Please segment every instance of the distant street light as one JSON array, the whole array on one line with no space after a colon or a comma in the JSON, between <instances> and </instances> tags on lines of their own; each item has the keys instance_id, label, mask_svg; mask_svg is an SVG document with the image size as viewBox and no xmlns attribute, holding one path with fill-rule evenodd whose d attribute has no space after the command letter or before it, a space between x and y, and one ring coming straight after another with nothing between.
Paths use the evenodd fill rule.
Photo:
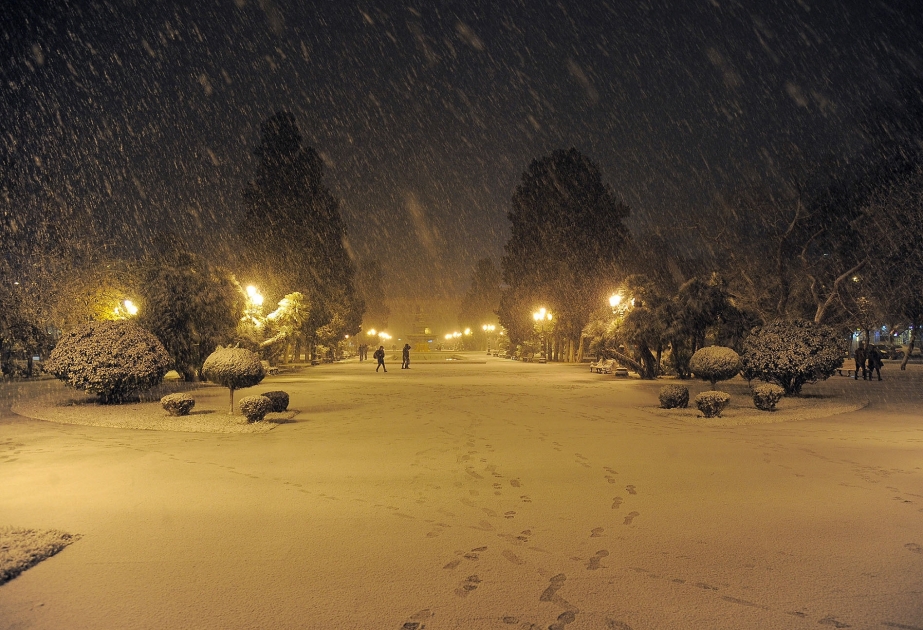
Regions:
<instances>
[{"instance_id":1,"label":"distant street light","mask_svg":"<svg viewBox=\"0 0 923 630\"><path fill-rule=\"evenodd\" d=\"M622 296L619 294L614 294L609 297L609 304L612 309L616 309L622 300Z\"/></svg>"}]
</instances>

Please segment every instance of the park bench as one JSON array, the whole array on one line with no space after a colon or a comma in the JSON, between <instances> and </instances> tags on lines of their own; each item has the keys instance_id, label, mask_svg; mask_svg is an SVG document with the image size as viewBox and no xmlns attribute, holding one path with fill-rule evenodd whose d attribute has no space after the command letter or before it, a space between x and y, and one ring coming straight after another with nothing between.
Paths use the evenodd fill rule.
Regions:
<instances>
[{"instance_id":1,"label":"park bench","mask_svg":"<svg viewBox=\"0 0 923 630\"><path fill-rule=\"evenodd\" d=\"M590 365L590 371L595 372L601 374L612 374L615 367L615 360L601 360L597 362L592 362Z\"/></svg>"}]
</instances>

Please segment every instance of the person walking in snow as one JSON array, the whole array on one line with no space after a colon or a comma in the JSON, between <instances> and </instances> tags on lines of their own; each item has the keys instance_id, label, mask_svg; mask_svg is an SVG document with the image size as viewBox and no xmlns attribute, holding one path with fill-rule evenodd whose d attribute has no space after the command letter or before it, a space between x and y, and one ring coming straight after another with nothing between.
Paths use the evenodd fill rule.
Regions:
<instances>
[{"instance_id":1,"label":"person walking in snow","mask_svg":"<svg viewBox=\"0 0 923 630\"><path fill-rule=\"evenodd\" d=\"M377 360L376 373L378 372L379 368L383 368L385 373L387 372L384 361L385 357L385 351L383 346L380 346L378 350L376 350L373 356Z\"/></svg>"},{"instance_id":2,"label":"person walking in snow","mask_svg":"<svg viewBox=\"0 0 923 630\"><path fill-rule=\"evenodd\" d=\"M410 351L411 347L408 342L403 348L402 353L402 369L409 369L410 357Z\"/></svg>"},{"instance_id":3,"label":"person walking in snow","mask_svg":"<svg viewBox=\"0 0 923 630\"><path fill-rule=\"evenodd\" d=\"M857 380L860 372L862 373L863 380L866 380L867 375L866 370L866 365L867 353L864 346L864 342L860 341L855 351L855 365L854 380Z\"/></svg>"},{"instance_id":4,"label":"person walking in snow","mask_svg":"<svg viewBox=\"0 0 923 630\"><path fill-rule=\"evenodd\" d=\"M878 381L882 381L880 369L883 365L881 353L875 346L871 346L867 353L867 364L868 380L871 382L873 370L876 372Z\"/></svg>"}]
</instances>

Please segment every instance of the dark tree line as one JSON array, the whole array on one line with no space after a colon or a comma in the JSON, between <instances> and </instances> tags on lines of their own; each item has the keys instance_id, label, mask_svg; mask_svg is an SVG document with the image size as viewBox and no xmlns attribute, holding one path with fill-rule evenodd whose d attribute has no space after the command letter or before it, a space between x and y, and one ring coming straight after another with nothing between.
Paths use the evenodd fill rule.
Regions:
<instances>
[{"instance_id":1,"label":"dark tree line","mask_svg":"<svg viewBox=\"0 0 923 630\"><path fill-rule=\"evenodd\" d=\"M751 330L777 321L806 321L834 327L846 339L858 328L869 339L872 329L884 324L891 333L913 329L912 345L923 322L923 126L923 91L911 86L895 100L874 106L864 119L856 123L862 142L849 154L817 162L806 159L795 148L763 170L742 177L734 189L720 192L712 203L682 222L666 221L667 227L631 238L623 222L630 214L603 181L595 165L575 150L560 151L533 161L513 196L510 210L511 234L501 263L504 286L497 311L514 344L538 337L530 313L542 305L555 313L553 358L573 361L583 353L578 340L589 339L592 354L617 356L651 379L665 367L687 377L689 359L696 350L712 343L740 349ZM607 294L619 288L627 300L617 309L604 307Z\"/></svg>"},{"instance_id":2,"label":"dark tree line","mask_svg":"<svg viewBox=\"0 0 923 630\"><path fill-rule=\"evenodd\" d=\"M264 123L256 154L259 159L256 175L243 194L247 210L238 227L241 260L222 261L237 267L248 280L259 282L269 308L280 301L279 316L262 334L273 336L263 344L242 328L246 297L236 275L174 234L162 234L136 249L111 247L92 227L92 211L81 212L49 193L49 186L29 174L28 169L8 157L0 165L0 232L4 245L0 262L0 360L5 376L30 363L33 355L46 355L60 334L86 322L129 317L126 299L137 309L139 322L163 341L178 372L189 380L199 378L203 361L219 344L244 344L258 349L283 339L301 341L312 355L319 347L333 349L346 336L358 332L365 307L356 287L355 269L346 249L346 235L337 200L323 184L323 164L315 149L305 146L292 114L278 113ZM381 270L371 262L361 279L365 292L381 291ZM374 316L386 321L388 312L380 306Z\"/></svg>"}]
</instances>

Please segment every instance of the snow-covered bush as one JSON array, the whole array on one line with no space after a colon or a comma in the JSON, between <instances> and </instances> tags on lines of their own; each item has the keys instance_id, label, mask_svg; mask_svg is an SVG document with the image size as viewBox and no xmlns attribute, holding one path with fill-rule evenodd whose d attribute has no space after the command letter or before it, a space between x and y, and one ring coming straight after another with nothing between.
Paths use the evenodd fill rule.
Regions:
<instances>
[{"instance_id":1,"label":"snow-covered bush","mask_svg":"<svg viewBox=\"0 0 923 630\"><path fill-rule=\"evenodd\" d=\"M269 399L272 403L272 410L270 411L277 413L286 411L289 403L289 394L283 391L271 391L262 393L263 396Z\"/></svg>"},{"instance_id":2,"label":"snow-covered bush","mask_svg":"<svg viewBox=\"0 0 923 630\"><path fill-rule=\"evenodd\" d=\"M174 393L162 397L160 401L163 408L172 416L187 416L195 404L195 400L189 393Z\"/></svg>"},{"instance_id":3,"label":"snow-covered bush","mask_svg":"<svg viewBox=\"0 0 923 630\"><path fill-rule=\"evenodd\" d=\"M258 396L249 396L242 398L239 402L240 411L246 418L248 422L258 422L263 420L266 414L273 410L273 404L271 400L262 394Z\"/></svg>"},{"instance_id":4,"label":"snow-covered bush","mask_svg":"<svg viewBox=\"0 0 923 630\"><path fill-rule=\"evenodd\" d=\"M258 354L242 348L220 347L205 359L202 370L203 376L210 381L229 388L230 392L230 414L234 413L234 390L254 386L262 381L265 375L265 371Z\"/></svg>"},{"instance_id":5,"label":"snow-covered bush","mask_svg":"<svg viewBox=\"0 0 923 630\"><path fill-rule=\"evenodd\" d=\"M687 387L676 385L667 385L662 387L659 393L660 406L664 409L681 408L687 408L689 400L689 392Z\"/></svg>"},{"instance_id":6,"label":"snow-covered bush","mask_svg":"<svg viewBox=\"0 0 923 630\"><path fill-rule=\"evenodd\" d=\"M829 378L843 363L846 352L846 342L830 327L805 320L774 322L751 334L746 340L742 360L744 377L750 380L755 378L780 385L787 395L799 394L804 383L812 383Z\"/></svg>"},{"instance_id":7,"label":"snow-covered bush","mask_svg":"<svg viewBox=\"0 0 923 630\"><path fill-rule=\"evenodd\" d=\"M724 392L712 390L700 393L695 397L694 402L696 406L703 414L705 418L720 417L722 411L726 408L730 401L730 395Z\"/></svg>"},{"instance_id":8,"label":"snow-covered bush","mask_svg":"<svg viewBox=\"0 0 923 630\"><path fill-rule=\"evenodd\" d=\"M709 381L713 390L717 382L730 379L737 375L741 369L740 357L733 349L719 346L712 346L698 349L690 359L689 365L692 372L699 379Z\"/></svg>"},{"instance_id":9,"label":"snow-covered bush","mask_svg":"<svg viewBox=\"0 0 923 630\"><path fill-rule=\"evenodd\" d=\"M783 398L785 393L783 388L777 385L768 383L764 383L753 388L753 400L756 408L765 411L774 411L777 403Z\"/></svg>"},{"instance_id":10,"label":"snow-covered bush","mask_svg":"<svg viewBox=\"0 0 923 630\"><path fill-rule=\"evenodd\" d=\"M151 333L129 321L101 321L89 323L73 331L64 333L44 365L46 370L72 387L97 395L102 403L120 403L133 393L150 388L160 383L173 362L161 342Z\"/></svg>"}]
</instances>

